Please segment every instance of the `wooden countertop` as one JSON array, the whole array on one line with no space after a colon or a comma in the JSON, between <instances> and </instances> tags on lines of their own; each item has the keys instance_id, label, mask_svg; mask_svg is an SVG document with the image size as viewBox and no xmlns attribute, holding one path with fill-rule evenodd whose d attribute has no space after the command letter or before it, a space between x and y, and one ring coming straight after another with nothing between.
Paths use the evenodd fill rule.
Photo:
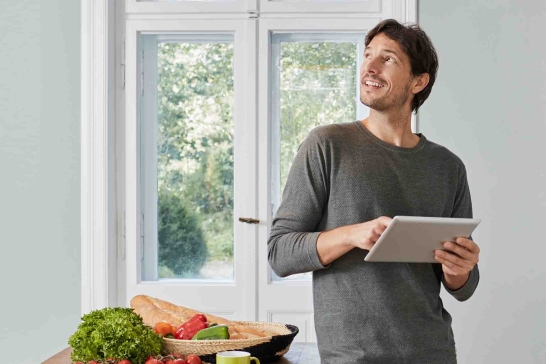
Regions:
<instances>
[{"instance_id":1,"label":"wooden countertop","mask_svg":"<svg viewBox=\"0 0 546 364\"><path fill-rule=\"evenodd\" d=\"M280 360L272 364L320 364L320 359L316 343L293 343L290 348L289 352L283 356ZM48 359L41 364L71 364L70 353L71 355L71 348L68 348Z\"/></svg>"}]
</instances>

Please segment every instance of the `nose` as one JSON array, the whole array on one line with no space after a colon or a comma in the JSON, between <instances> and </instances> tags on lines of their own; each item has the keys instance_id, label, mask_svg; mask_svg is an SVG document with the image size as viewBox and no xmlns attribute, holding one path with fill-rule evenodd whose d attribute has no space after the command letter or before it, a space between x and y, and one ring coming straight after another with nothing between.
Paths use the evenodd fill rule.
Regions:
<instances>
[{"instance_id":1,"label":"nose","mask_svg":"<svg viewBox=\"0 0 546 364\"><path fill-rule=\"evenodd\" d=\"M370 57L372 58L365 58L363 62L362 67L363 74L376 74L380 72L379 61L380 60L374 57Z\"/></svg>"}]
</instances>

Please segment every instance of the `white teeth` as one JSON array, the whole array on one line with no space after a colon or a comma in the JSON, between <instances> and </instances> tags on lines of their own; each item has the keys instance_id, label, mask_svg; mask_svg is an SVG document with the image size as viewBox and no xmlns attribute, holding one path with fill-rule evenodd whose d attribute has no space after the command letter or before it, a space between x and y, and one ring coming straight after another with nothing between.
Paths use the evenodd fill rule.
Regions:
<instances>
[{"instance_id":1,"label":"white teeth","mask_svg":"<svg viewBox=\"0 0 546 364\"><path fill-rule=\"evenodd\" d=\"M376 82L366 81L365 84L371 86L369 85L373 86L378 87L382 87L384 86Z\"/></svg>"}]
</instances>

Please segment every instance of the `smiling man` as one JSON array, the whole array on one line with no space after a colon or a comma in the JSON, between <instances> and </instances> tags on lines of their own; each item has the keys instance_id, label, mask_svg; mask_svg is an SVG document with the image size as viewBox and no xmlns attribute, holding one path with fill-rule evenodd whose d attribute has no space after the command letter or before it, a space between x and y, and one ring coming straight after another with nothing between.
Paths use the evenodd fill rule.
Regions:
<instances>
[{"instance_id":1,"label":"smiling man","mask_svg":"<svg viewBox=\"0 0 546 364\"><path fill-rule=\"evenodd\" d=\"M299 149L289 174L281 204L273 221L268 245L269 261L276 274L282 277L297 273L313 271L314 318L321 362L329 364L383 364L401 363L408 364L457 363L450 314L444 309L440 295L441 285L459 301L467 300L475 291L479 281L478 260L480 249L471 239L460 238L454 243L445 243L445 251L436 252L437 263L370 263L363 260L395 215L472 218L471 198L464 163L447 149L411 131L411 114L419 108L428 97L436 78L438 63L436 52L428 36L417 25L405 26L394 20L385 20L367 34L365 42L366 48L360 73L361 83L361 102L371 108L369 117L360 121L322 126L312 130Z\"/></svg>"}]
</instances>

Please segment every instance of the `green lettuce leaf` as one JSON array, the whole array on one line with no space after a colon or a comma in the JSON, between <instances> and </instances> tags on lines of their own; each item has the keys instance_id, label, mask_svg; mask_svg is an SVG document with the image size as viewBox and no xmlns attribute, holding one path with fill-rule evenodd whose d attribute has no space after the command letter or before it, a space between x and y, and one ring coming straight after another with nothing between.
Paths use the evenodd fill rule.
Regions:
<instances>
[{"instance_id":1,"label":"green lettuce leaf","mask_svg":"<svg viewBox=\"0 0 546 364\"><path fill-rule=\"evenodd\" d=\"M107 308L93 311L83 316L77 330L69 339L68 343L73 349L71 360L85 362L93 360L104 360L108 358L114 358L118 360L127 359L134 364L144 364L147 357L161 354L162 347L162 338L149 327L144 325L141 317L130 308Z\"/></svg>"}]
</instances>

